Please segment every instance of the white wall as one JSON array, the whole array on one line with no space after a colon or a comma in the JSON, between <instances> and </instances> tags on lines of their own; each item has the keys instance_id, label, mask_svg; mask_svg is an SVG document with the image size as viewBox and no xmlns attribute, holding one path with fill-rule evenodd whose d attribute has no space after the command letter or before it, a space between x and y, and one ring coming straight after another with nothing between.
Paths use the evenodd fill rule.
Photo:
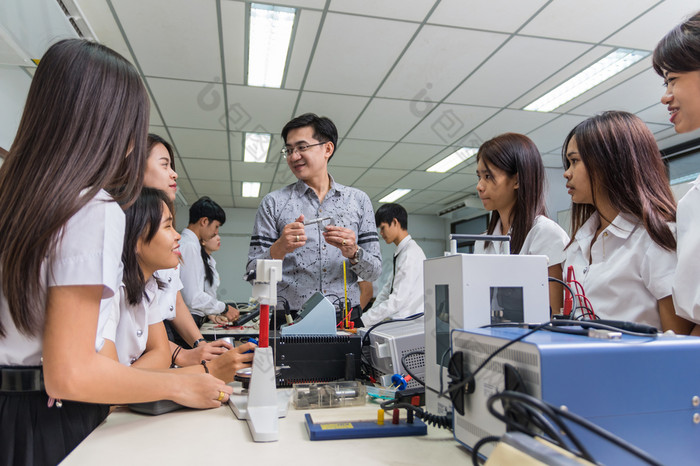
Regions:
<instances>
[{"instance_id":1,"label":"white wall","mask_svg":"<svg viewBox=\"0 0 700 466\"><path fill-rule=\"evenodd\" d=\"M0 147L9 150L15 136L19 123L31 81L29 75L18 67L14 66L10 66L0 65L0 101Z\"/></svg>"},{"instance_id":2,"label":"white wall","mask_svg":"<svg viewBox=\"0 0 700 466\"><path fill-rule=\"evenodd\" d=\"M221 247L219 251L213 254L221 280L221 284L218 290L219 299L228 302L233 302L247 301L250 296L251 288L250 284L243 280L247 260L247 256L256 210L240 208L225 208L226 222L220 229ZM189 206L176 206L176 224L179 231L187 227L189 216Z\"/></svg>"}]
</instances>

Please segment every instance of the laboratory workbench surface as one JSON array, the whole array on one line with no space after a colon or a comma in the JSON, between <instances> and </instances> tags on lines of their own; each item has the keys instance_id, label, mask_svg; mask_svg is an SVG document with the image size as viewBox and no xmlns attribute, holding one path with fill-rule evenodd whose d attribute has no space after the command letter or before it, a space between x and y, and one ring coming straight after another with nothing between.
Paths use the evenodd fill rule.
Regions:
<instances>
[{"instance_id":1,"label":"laboratory workbench surface","mask_svg":"<svg viewBox=\"0 0 700 466\"><path fill-rule=\"evenodd\" d=\"M267 443L255 443L252 439L247 422L237 419L227 404L215 409L201 411L185 409L157 416L136 414L124 407L118 408L64 460L63 465L86 465L90 464L131 466L161 464L176 465L215 464L273 464L296 465L322 464L363 466L379 465L465 464L471 461L469 452L454 440L451 431L430 427L426 436L310 441L305 425L304 414L311 413L314 422L343 422L376 419L378 404L369 403L358 407L307 410L296 410L291 404L286 418L279 419L279 441ZM389 412L387 421L392 422Z\"/></svg>"}]
</instances>

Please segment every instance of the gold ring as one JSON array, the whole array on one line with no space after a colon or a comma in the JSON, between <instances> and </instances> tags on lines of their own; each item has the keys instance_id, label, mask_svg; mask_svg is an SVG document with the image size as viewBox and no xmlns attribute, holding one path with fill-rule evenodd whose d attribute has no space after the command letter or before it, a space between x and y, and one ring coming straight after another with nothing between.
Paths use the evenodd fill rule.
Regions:
<instances>
[{"instance_id":1,"label":"gold ring","mask_svg":"<svg viewBox=\"0 0 700 466\"><path fill-rule=\"evenodd\" d=\"M225 396L226 395L224 391L219 391L219 397L218 395L217 401L222 402Z\"/></svg>"},{"instance_id":2,"label":"gold ring","mask_svg":"<svg viewBox=\"0 0 700 466\"><path fill-rule=\"evenodd\" d=\"M346 241L345 238L342 242L342 245L345 246L346 245Z\"/></svg>"},{"instance_id":3,"label":"gold ring","mask_svg":"<svg viewBox=\"0 0 700 466\"><path fill-rule=\"evenodd\" d=\"M296 235L296 242L299 242L300 241L299 236L300 235Z\"/></svg>"}]
</instances>

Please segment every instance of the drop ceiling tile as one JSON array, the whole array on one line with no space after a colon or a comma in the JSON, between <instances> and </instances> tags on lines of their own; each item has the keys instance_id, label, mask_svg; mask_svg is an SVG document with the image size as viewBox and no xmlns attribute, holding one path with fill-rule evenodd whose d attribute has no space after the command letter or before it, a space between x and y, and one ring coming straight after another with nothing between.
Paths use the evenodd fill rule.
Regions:
<instances>
[{"instance_id":1,"label":"drop ceiling tile","mask_svg":"<svg viewBox=\"0 0 700 466\"><path fill-rule=\"evenodd\" d=\"M661 149L667 149L676 145L695 139L700 138L700 129L690 132L681 134L675 133L675 130L670 128L654 135Z\"/></svg>"},{"instance_id":2,"label":"drop ceiling tile","mask_svg":"<svg viewBox=\"0 0 700 466\"><path fill-rule=\"evenodd\" d=\"M408 171L396 169L391 170L385 169L374 168L369 170L360 178L355 182L359 186L384 187L391 186L408 173Z\"/></svg>"},{"instance_id":3,"label":"drop ceiling tile","mask_svg":"<svg viewBox=\"0 0 700 466\"><path fill-rule=\"evenodd\" d=\"M402 199L400 199L396 202L399 202L406 210L409 215L419 210L427 207L427 204L419 202L413 202L410 200L402 202Z\"/></svg>"},{"instance_id":4,"label":"drop ceiling tile","mask_svg":"<svg viewBox=\"0 0 700 466\"><path fill-rule=\"evenodd\" d=\"M591 47L585 44L547 39L516 36L507 43L445 100L451 103L466 103L474 105L506 106L534 87L550 75L564 67L574 58L586 52Z\"/></svg>"},{"instance_id":5,"label":"drop ceiling tile","mask_svg":"<svg viewBox=\"0 0 700 466\"><path fill-rule=\"evenodd\" d=\"M417 191L411 199L412 202L417 202L427 204L439 205L447 199L453 195L448 192L443 191L429 190L420 190L422 191Z\"/></svg>"},{"instance_id":6,"label":"drop ceiling tile","mask_svg":"<svg viewBox=\"0 0 700 466\"><path fill-rule=\"evenodd\" d=\"M284 82L284 88L291 89L300 89L302 84L311 60L311 54L316 38L322 14L320 12L303 9L297 12L298 18L298 24L293 39L291 54L288 60L288 66L286 76Z\"/></svg>"},{"instance_id":7,"label":"drop ceiling tile","mask_svg":"<svg viewBox=\"0 0 700 466\"><path fill-rule=\"evenodd\" d=\"M438 186L434 185L430 188L435 189L439 187L440 190L451 191L457 193L466 192L466 190L475 185L478 181L478 180L475 174L470 174L454 173L447 176L439 182Z\"/></svg>"},{"instance_id":8,"label":"drop ceiling tile","mask_svg":"<svg viewBox=\"0 0 700 466\"><path fill-rule=\"evenodd\" d=\"M245 26L247 19L245 15L245 2L221 2L221 16L223 39L223 54L225 62L226 76L226 82L229 84L244 84L245 75L244 64L246 52L246 47Z\"/></svg>"},{"instance_id":9,"label":"drop ceiling tile","mask_svg":"<svg viewBox=\"0 0 700 466\"><path fill-rule=\"evenodd\" d=\"M231 161L231 179L234 181L271 182L275 171L275 163L254 163L238 161Z\"/></svg>"},{"instance_id":10,"label":"drop ceiling tile","mask_svg":"<svg viewBox=\"0 0 700 466\"><path fill-rule=\"evenodd\" d=\"M356 167L367 168L373 165L393 144L389 142L360 140L356 139L345 139L339 146L336 152L330 162L332 166Z\"/></svg>"},{"instance_id":11,"label":"drop ceiling tile","mask_svg":"<svg viewBox=\"0 0 700 466\"><path fill-rule=\"evenodd\" d=\"M193 179L192 182L200 196L209 196L216 201L218 197L225 196L231 197L231 183L227 181L214 181L207 179L203 180Z\"/></svg>"},{"instance_id":12,"label":"drop ceiling tile","mask_svg":"<svg viewBox=\"0 0 700 466\"><path fill-rule=\"evenodd\" d=\"M673 125L658 124L650 123L646 123L647 127L652 131L650 132L655 133L655 134L673 127Z\"/></svg>"},{"instance_id":13,"label":"drop ceiling tile","mask_svg":"<svg viewBox=\"0 0 700 466\"><path fill-rule=\"evenodd\" d=\"M449 25L459 27L508 32L514 32L518 29L545 4L547 0L520 0L516 2L509 0L491 0L487 2L480 0L442 0L428 20L429 23Z\"/></svg>"},{"instance_id":14,"label":"drop ceiling tile","mask_svg":"<svg viewBox=\"0 0 700 466\"><path fill-rule=\"evenodd\" d=\"M405 142L432 144L450 144L464 136L483 121L496 113L498 109L494 108L448 104L441 104L404 138Z\"/></svg>"},{"instance_id":15,"label":"drop ceiling tile","mask_svg":"<svg viewBox=\"0 0 700 466\"><path fill-rule=\"evenodd\" d=\"M556 114L549 113L533 112L509 109L504 109L461 139L458 145L468 147L478 147L486 141L494 137L507 132L511 132L525 134L543 125L557 117Z\"/></svg>"},{"instance_id":16,"label":"drop ceiling tile","mask_svg":"<svg viewBox=\"0 0 700 466\"><path fill-rule=\"evenodd\" d=\"M402 188L408 188L416 190L423 190L429 187L434 187L437 182L444 178L444 174L421 171L412 171L402 178L401 177L400 183Z\"/></svg>"},{"instance_id":17,"label":"drop ceiling tile","mask_svg":"<svg viewBox=\"0 0 700 466\"><path fill-rule=\"evenodd\" d=\"M164 116L165 122L168 126L201 129L209 129L220 130L225 129L225 122L226 116L224 110L225 106L223 98L223 86L219 83L206 83L168 79L147 78L155 99Z\"/></svg>"},{"instance_id":18,"label":"drop ceiling tile","mask_svg":"<svg viewBox=\"0 0 700 466\"><path fill-rule=\"evenodd\" d=\"M645 71L621 83L607 91L573 109L572 111L579 114L588 114L592 115L598 113L608 110L622 110L634 113L659 102L664 90L662 86L662 79L651 69L646 69Z\"/></svg>"},{"instance_id":19,"label":"drop ceiling tile","mask_svg":"<svg viewBox=\"0 0 700 466\"><path fill-rule=\"evenodd\" d=\"M245 198L239 195L235 197L235 207L240 208L244 208L257 209L262 201L262 196L258 198Z\"/></svg>"},{"instance_id":20,"label":"drop ceiling tile","mask_svg":"<svg viewBox=\"0 0 700 466\"><path fill-rule=\"evenodd\" d=\"M423 0L385 0L378 2L375 0L331 0L329 10L337 12L351 13L361 15L388 18L399 20L415 21L422 22L434 3Z\"/></svg>"},{"instance_id":21,"label":"drop ceiling tile","mask_svg":"<svg viewBox=\"0 0 700 466\"><path fill-rule=\"evenodd\" d=\"M442 150L431 158L425 160L423 164L418 166L416 170L423 171L450 155L461 148L460 146L443 146ZM470 161L473 157L462 162L457 166L452 168L448 173L456 172L460 170L465 164L470 163Z\"/></svg>"},{"instance_id":22,"label":"drop ceiling tile","mask_svg":"<svg viewBox=\"0 0 700 466\"><path fill-rule=\"evenodd\" d=\"M653 50L660 39L669 31L678 24L682 22L690 15L697 11L697 3L691 0L665 0L624 28L605 41L606 44L622 47L627 47L640 49Z\"/></svg>"},{"instance_id":23,"label":"drop ceiling tile","mask_svg":"<svg viewBox=\"0 0 700 466\"><path fill-rule=\"evenodd\" d=\"M575 75L602 58L611 52L613 48L600 46L591 48L580 56L573 56L569 57L570 62L561 69L548 76L541 76L542 81L534 87L523 94L517 99L508 105L511 108L521 109L523 108Z\"/></svg>"},{"instance_id":24,"label":"drop ceiling tile","mask_svg":"<svg viewBox=\"0 0 700 466\"><path fill-rule=\"evenodd\" d=\"M651 58L647 57L634 65L598 85L581 95L564 104L555 110L557 112L569 112L575 114L581 114L573 110L581 105L626 81L634 77L644 71L648 70L651 65ZM640 98L647 102L647 105L642 105L641 109L654 102L653 96L643 96ZM610 106L614 108L614 103L611 101ZM660 94L655 95L660 96Z\"/></svg>"},{"instance_id":25,"label":"drop ceiling tile","mask_svg":"<svg viewBox=\"0 0 700 466\"><path fill-rule=\"evenodd\" d=\"M171 127L170 130L173 140L172 142L181 157L192 158L219 159L228 160L228 148L225 131L203 130Z\"/></svg>"},{"instance_id":26,"label":"drop ceiling tile","mask_svg":"<svg viewBox=\"0 0 700 466\"><path fill-rule=\"evenodd\" d=\"M569 133L577 124L586 119L585 116L563 115L556 119L528 134L528 136L534 141L541 153L555 152L559 152L566 137Z\"/></svg>"},{"instance_id":27,"label":"drop ceiling tile","mask_svg":"<svg viewBox=\"0 0 700 466\"><path fill-rule=\"evenodd\" d=\"M411 102L403 100L382 99L374 98L347 136L356 139L365 139L389 141L401 139L422 117L411 110Z\"/></svg>"},{"instance_id":28,"label":"drop ceiling tile","mask_svg":"<svg viewBox=\"0 0 700 466\"><path fill-rule=\"evenodd\" d=\"M433 145L406 143L399 143L388 152L374 165L379 168L402 168L413 169L422 166L428 160L429 160L445 148L441 145Z\"/></svg>"},{"instance_id":29,"label":"drop ceiling tile","mask_svg":"<svg viewBox=\"0 0 700 466\"><path fill-rule=\"evenodd\" d=\"M658 0L621 0L613 2L606 0L589 0L585 2L573 2L566 0L554 0L519 32L523 34L583 41L597 43L614 33L655 4Z\"/></svg>"},{"instance_id":30,"label":"drop ceiling tile","mask_svg":"<svg viewBox=\"0 0 700 466\"><path fill-rule=\"evenodd\" d=\"M278 1L274 1L275 5L291 7L298 8L303 8L324 9L327 0L280 0Z\"/></svg>"},{"instance_id":31,"label":"drop ceiling tile","mask_svg":"<svg viewBox=\"0 0 700 466\"><path fill-rule=\"evenodd\" d=\"M555 153L550 153L542 155L543 164L545 167L552 168L563 168L563 162L561 153L557 152Z\"/></svg>"},{"instance_id":32,"label":"drop ceiling tile","mask_svg":"<svg viewBox=\"0 0 700 466\"><path fill-rule=\"evenodd\" d=\"M230 181L230 170L228 161L214 160L195 158L181 158L183 164L192 180L196 179L218 181Z\"/></svg>"},{"instance_id":33,"label":"drop ceiling tile","mask_svg":"<svg viewBox=\"0 0 700 466\"><path fill-rule=\"evenodd\" d=\"M320 39L315 52L306 83L306 88L318 91L362 95L371 95L376 89L395 61L418 26L418 24L333 13L329 13L326 17Z\"/></svg>"},{"instance_id":34,"label":"drop ceiling tile","mask_svg":"<svg viewBox=\"0 0 700 466\"><path fill-rule=\"evenodd\" d=\"M651 106L646 109L636 113L641 119L648 123L665 124L671 127L670 118L667 108L659 102L657 102Z\"/></svg>"},{"instance_id":35,"label":"drop ceiling tile","mask_svg":"<svg viewBox=\"0 0 700 466\"><path fill-rule=\"evenodd\" d=\"M335 94L308 92L303 92L296 110L296 115L300 115L306 113L314 113L320 116L325 116L331 119L337 127L339 138L342 139L347 133L349 129L369 100L369 98Z\"/></svg>"},{"instance_id":36,"label":"drop ceiling tile","mask_svg":"<svg viewBox=\"0 0 700 466\"><path fill-rule=\"evenodd\" d=\"M385 188L379 187L357 186L353 186L360 190L364 192L372 199L379 199L379 195L385 191Z\"/></svg>"},{"instance_id":37,"label":"drop ceiling tile","mask_svg":"<svg viewBox=\"0 0 700 466\"><path fill-rule=\"evenodd\" d=\"M113 0L112 3L142 69L147 76L151 76L210 81L221 78L221 66L216 7L215 0L203 0L196 2L185 0L152 0L145 2L138 0Z\"/></svg>"},{"instance_id":38,"label":"drop ceiling tile","mask_svg":"<svg viewBox=\"0 0 700 466\"><path fill-rule=\"evenodd\" d=\"M329 166L329 172L333 177L335 181L343 185L350 186L355 186L357 180L366 170L366 168L354 167Z\"/></svg>"},{"instance_id":39,"label":"drop ceiling tile","mask_svg":"<svg viewBox=\"0 0 700 466\"><path fill-rule=\"evenodd\" d=\"M427 25L421 29L417 36L377 93L379 97L409 98L416 101L415 108L416 113L427 113L432 106L430 102L440 101L450 92L510 36L503 34Z\"/></svg>"},{"instance_id":40,"label":"drop ceiling tile","mask_svg":"<svg viewBox=\"0 0 700 466\"><path fill-rule=\"evenodd\" d=\"M273 134L278 134L289 120L293 117L292 113L298 92L281 89L227 85L229 109L228 115L229 121L229 130L236 131L267 132Z\"/></svg>"},{"instance_id":41,"label":"drop ceiling tile","mask_svg":"<svg viewBox=\"0 0 700 466\"><path fill-rule=\"evenodd\" d=\"M164 124L159 114L155 105L154 104L154 100L152 97L148 97L151 101L149 116L149 124L155 126L163 126Z\"/></svg>"}]
</instances>

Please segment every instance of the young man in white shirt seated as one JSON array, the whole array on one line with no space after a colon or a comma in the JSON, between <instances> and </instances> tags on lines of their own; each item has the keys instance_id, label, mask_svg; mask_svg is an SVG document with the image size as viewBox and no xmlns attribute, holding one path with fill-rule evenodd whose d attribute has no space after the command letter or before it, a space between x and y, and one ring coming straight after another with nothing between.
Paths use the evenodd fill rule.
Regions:
<instances>
[{"instance_id":1,"label":"young man in white shirt seated","mask_svg":"<svg viewBox=\"0 0 700 466\"><path fill-rule=\"evenodd\" d=\"M236 321L239 316L239 310L209 295L205 290L205 272L201 254L201 242L209 240L218 234L219 226L225 223L226 219L225 213L219 205L208 197L204 196L194 203L190 208L190 215L188 227L183 230L180 242L180 250L183 260L181 266L180 276L183 286L181 293L184 300L198 326L209 320L216 322L219 315L223 316L230 322Z\"/></svg>"},{"instance_id":2,"label":"young man in white shirt seated","mask_svg":"<svg viewBox=\"0 0 700 466\"><path fill-rule=\"evenodd\" d=\"M400 204L389 203L381 206L375 214L375 220L381 236L388 244L392 243L397 246L393 258L392 273L383 287L370 309L354 322L357 327L367 327L387 319L404 318L417 313L422 313L424 309L423 276L423 263L426 257L419 245L412 239L407 230L407 212Z\"/></svg>"}]
</instances>

